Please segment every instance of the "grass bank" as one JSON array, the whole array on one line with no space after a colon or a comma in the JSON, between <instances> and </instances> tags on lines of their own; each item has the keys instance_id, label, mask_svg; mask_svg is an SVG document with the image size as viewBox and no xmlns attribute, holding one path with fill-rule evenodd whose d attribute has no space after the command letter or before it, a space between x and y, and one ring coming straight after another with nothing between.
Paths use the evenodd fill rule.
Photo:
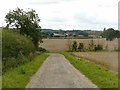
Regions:
<instances>
[{"instance_id":1,"label":"grass bank","mask_svg":"<svg viewBox=\"0 0 120 90\"><path fill-rule=\"evenodd\" d=\"M28 83L30 80L31 76L35 73L45 60L48 56L48 54L44 53L40 55L39 55L32 60L32 61L18 67L12 70L7 71L3 76L2 79L3 79L2 83L2 87L5 88L25 88L25 87Z\"/></svg>"},{"instance_id":2,"label":"grass bank","mask_svg":"<svg viewBox=\"0 0 120 90\"><path fill-rule=\"evenodd\" d=\"M101 67L94 63L84 59L79 59L79 58L72 55L72 53L68 52L64 52L60 53L63 54L69 61L74 67L80 71L87 77L95 84L100 88L118 88L118 73L110 71L105 68Z\"/></svg>"}]
</instances>

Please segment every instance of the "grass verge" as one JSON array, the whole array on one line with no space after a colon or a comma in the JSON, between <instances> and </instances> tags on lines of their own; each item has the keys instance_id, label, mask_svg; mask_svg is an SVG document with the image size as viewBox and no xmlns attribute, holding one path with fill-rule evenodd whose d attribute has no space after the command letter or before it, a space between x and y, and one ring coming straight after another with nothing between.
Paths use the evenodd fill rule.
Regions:
<instances>
[{"instance_id":1,"label":"grass verge","mask_svg":"<svg viewBox=\"0 0 120 90\"><path fill-rule=\"evenodd\" d=\"M5 88L25 88L25 87L28 83L30 80L31 76L35 73L45 60L48 56L49 55L44 53L40 55L39 55L32 60L32 61L18 67L12 70L7 71L3 76L2 79L3 80L2 83L2 87Z\"/></svg>"},{"instance_id":2,"label":"grass verge","mask_svg":"<svg viewBox=\"0 0 120 90\"><path fill-rule=\"evenodd\" d=\"M105 68L101 67L94 63L87 60L81 59L78 58L72 55L72 53L68 52L61 52L63 53L60 53L64 55L66 59L68 59L71 64L77 69L81 72L87 77L95 84L100 88L118 88L118 73L110 71Z\"/></svg>"}]
</instances>

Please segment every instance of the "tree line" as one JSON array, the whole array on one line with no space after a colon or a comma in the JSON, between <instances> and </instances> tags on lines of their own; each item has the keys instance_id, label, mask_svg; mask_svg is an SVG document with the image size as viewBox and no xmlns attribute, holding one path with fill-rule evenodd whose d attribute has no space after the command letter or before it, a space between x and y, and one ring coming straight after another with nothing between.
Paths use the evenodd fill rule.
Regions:
<instances>
[{"instance_id":1,"label":"tree line","mask_svg":"<svg viewBox=\"0 0 120 90\"><path fill-rule=\"evenodd\" d=\"M120 31L119 30L115 30L112 28L108 28L107 31L105 27L104 30L102 34L101 35L103 38L107 38L105 39L111 41L116 38L120 38Z\"/></svg>"}]
</instances>

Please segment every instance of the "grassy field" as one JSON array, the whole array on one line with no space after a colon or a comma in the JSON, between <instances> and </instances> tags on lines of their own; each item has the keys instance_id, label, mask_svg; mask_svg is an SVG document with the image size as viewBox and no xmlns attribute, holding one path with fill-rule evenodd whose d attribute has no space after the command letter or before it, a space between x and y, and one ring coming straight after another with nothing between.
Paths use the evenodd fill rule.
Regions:
<instances>
[{"instance_id":1,"label":"grassy field","mask_svg":"<svg viewBox=\"0 0 120 90\"><path fill-rule=\"evenodd\" d=\"M94 62L103 66L111 70L118 71L118 52L73 52L74 55L80 57L80 58L84 58Z\"/></svg>"},{"instance_id":2,"label":"grassy field","mask_svg":"<svg viewBox=\"0 0 120 90\"><path fill-rule=\"evenodd\" d=\"M20 66L16 68L5 73L2 78L3 79L2 83L2 87L5 88L25 88L25 87L28 83L29 82L31 77L38 69L42 64L44 61L48 56L49 55L44 53L36 57L30 62Z\"/></svg>"},{"instance_id":3,"label":"grassy field","mask_svg":"<svg viewBox=\"0 0 120 90\"><path fill-rule=\"evenodd\" d=\"M70 62L73 66L81 72L87 77L95 84L100 88L118 88L118 73L110 71L102 67L101 67L94 63L87 60L81 59L79 59L71 54L71 53L66 52L62 52L62 53Z\"/></svg>"},{"instance_id":4,"label":"grassy field","mask_svg":"<svg viewBox=\"0 0 120 90\"><path fill-rule=\"evenodd\" d=\"M80 42L85 43L83 44L87 47L91 41L92 39L43 39L43 43L39 45L42 47L46 49L51 52L57 52L62 51L69 50L69 46L71 45L74 40L77 41L78 45ZM116 50L118 47L118 40L116 39L112 41L107 41L103 38L101 39L94 39L93 40L95 44L99 44L103 45L104 50L105 49L112 50Z\"/></svg>"}]
</instances>

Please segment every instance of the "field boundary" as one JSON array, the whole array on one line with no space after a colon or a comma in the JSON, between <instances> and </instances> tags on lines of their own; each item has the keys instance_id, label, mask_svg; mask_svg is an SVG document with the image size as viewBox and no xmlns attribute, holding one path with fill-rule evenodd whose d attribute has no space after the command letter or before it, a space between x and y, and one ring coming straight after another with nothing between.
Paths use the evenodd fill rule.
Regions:
<instances>
[{"instance_id":1,"label":"field boundary","mask_svg":"<svg viewBox=\"0 0 120 90\"><path fill-rule=\"evenodd\" d=\"M10 70L5 73L2 78L3 79L2 83L3 81L2 85L3 90L5 88L25 88L27 84L28 84L30 80L33 75L34 74L35 74L40 67L49 55L45 53L44 53L42 54L41 54L35 57L32 61L18 67L13 69L14 70Z\"/></svg>"},{"instance_id":2,"label":"field boundary","mask_svg":"<svg viewBox=\"0 0 120 90\"><path fill-rule=\"evenodd\" d=\"M101 67L98 65L87 60L80 59L74 56L69 52L64 52L60 53L63 54L67 60L69 60L70 63L77 69L81 72L87 77L95 84L100 88L118 88L118 73L109 71L108 69Z\"/></svg>"}]
</instances>

